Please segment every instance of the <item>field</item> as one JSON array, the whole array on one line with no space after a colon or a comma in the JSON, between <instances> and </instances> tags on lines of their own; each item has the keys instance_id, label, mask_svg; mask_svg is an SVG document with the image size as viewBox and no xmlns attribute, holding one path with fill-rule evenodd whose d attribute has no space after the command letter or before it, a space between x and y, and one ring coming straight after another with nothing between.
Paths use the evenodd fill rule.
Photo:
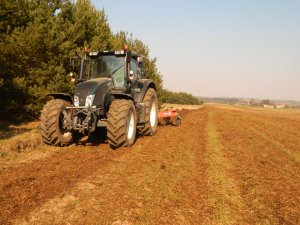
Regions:
<instances>
[{"instance_id":1,"label":"field","mask_svg":"<svg viewBox=\"0 0 300 225\"><path fill-rule=\"evenodd\" d=\"M84 139L68 147L62 148L50 147L41 143L36 129L37 122L21 126L10 126L3 124L0 136L0 224L103 224L124 225L147 224L284 224L300 224L300 110L270 110L232 107L217 105L206 105L198 110L182 110L182 126L178 127L167 126L159 127L157 134L153 137L139 137L133 147L114 150L110 149L104 138L99 138L95 135L89 139Z\"/></svg>"}]
</instances>

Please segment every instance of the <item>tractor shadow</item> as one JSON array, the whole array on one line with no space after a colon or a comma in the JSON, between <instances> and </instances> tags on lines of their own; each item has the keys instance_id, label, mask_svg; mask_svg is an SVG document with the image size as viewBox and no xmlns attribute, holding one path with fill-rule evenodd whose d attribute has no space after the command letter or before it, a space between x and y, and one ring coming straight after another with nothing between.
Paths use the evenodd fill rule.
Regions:
<instances>
[{"instance_id":1,"label":"tractor shadow","mask_svg":"<svg viewBox=\"0 0 300 225\"><path fill-rule=\"evenodd\" d=\"M89 135L87 136L83 134L79 133L80 134L76 134L74 144L77 146L81 146L79 145L86 146L98 146L101 144L106 144L108 143L107 138L107 133L106 128L97 128L96 130Z\"/></svg>"},{"instance_id":2,"label":"tractor shadow","mask_svg":"<svg viewBox=\"0 0 300 225\"><path fill-rule=\"evenodd\" d=\"M75 146L98 146L104 144L108 144L107 133L107 132L106 128L97 128L96 131L92 132L91 134L87 136L83 134L77 133L79 134L76 134L74 142ZM144 136L140 134L141 133L137 131L136 135L136 139L135 142L144 137ZM114 148L111 149L115 150Z\"/></svg>"}]
</instances>

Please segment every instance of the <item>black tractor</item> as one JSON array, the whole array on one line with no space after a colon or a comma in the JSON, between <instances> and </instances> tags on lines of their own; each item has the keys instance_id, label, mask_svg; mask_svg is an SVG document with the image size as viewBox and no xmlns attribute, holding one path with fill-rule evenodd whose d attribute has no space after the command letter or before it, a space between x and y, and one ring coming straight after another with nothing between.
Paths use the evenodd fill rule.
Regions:
<instances>
[{"instance_id":1,"label":"black tractor","mask_svg":"<svg viewBox=\"0 0 300 225\"><path fill-rule=\"evenodd\" d=\"M86 49L80 63L79 77L75 79L75 93L73 97L67 94L59 93L51 94L52 98L43 108L40 118L40 130L43 141L47 144L57 146L66 146L72 143L76 134L81 133L85 135L89 135L95 131L97 127L106 127L107 133L107 138L111 147L116 148L123 146L129 146L134 144L137 132L142 135L153 135L156 133L158 120L158 104L157 100L156 87L153 81L149 79L143 79L143 56L124 48L124 50L116 51L91 52Z\"/></svg>"}]
</instances>

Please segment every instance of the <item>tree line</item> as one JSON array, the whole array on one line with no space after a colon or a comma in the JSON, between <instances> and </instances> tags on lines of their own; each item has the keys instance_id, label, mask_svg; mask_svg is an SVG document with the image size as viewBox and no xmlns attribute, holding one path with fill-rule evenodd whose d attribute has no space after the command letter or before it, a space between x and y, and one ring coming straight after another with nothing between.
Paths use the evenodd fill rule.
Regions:
<instances>
[{"instance_id":1,"label":"tree line","mask_svg":"<svg viewBox=\"0 0 300 225\"><path fill-rule=\"evenodd\" d=\"M164 103L166 102L168 103L179 104L198 105L203 104L203 101L199 99L199 98L187 93L183 92L174 92L164 89L161 91L160 100L160 101Z\"/></svg>"},{"instance_id":2,"label":"tree line","mask_svg":"<svg viewBox=\"0 0 300 225\"><path fill-rule=\"evenodd\" d=\"M89 0L79 0L75 2L66 0L0 0L0 107L0 117L13 119L36 118L47 98L48 94L55 92L62 92L71 94L74 87L67 75L72 71L70 64L70 58L78 52L82 52L83 47L101 51L105 50L122 49L125 43L132 50L145 56L144 67L144 76L154 80L156 85L160 102L172 101L178 103L199 104L192 95L185 93L174 93L163 89L163 78L156 65L156 59L149 56L149 48L140 40L135 38L130 34L124 31L112 33L104 10L99 10L94 7Z\"/></svg>"}]
</instances>

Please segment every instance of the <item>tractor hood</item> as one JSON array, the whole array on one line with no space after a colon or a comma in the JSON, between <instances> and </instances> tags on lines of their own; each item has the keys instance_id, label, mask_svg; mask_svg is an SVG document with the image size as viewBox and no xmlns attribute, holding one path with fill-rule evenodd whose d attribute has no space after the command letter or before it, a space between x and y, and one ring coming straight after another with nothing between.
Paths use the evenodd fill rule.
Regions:
<instances>
[{"instance_id":1,"label":"tractor hood","mask_svg":"<svg viewBox=\"0 0 300 225\"><path fill-rule=\"evenodd\" d=\"M104 104L105 97L112 87L112 82L110 78L104 77L102 78L98 78L86 81L77 85L75 89L75 96L77 96L79 100L79 106L85 106L87 96L92 96L93 101L91 105L95 105L99 107L103 106Z\"/></svg>"}]
</instances>

